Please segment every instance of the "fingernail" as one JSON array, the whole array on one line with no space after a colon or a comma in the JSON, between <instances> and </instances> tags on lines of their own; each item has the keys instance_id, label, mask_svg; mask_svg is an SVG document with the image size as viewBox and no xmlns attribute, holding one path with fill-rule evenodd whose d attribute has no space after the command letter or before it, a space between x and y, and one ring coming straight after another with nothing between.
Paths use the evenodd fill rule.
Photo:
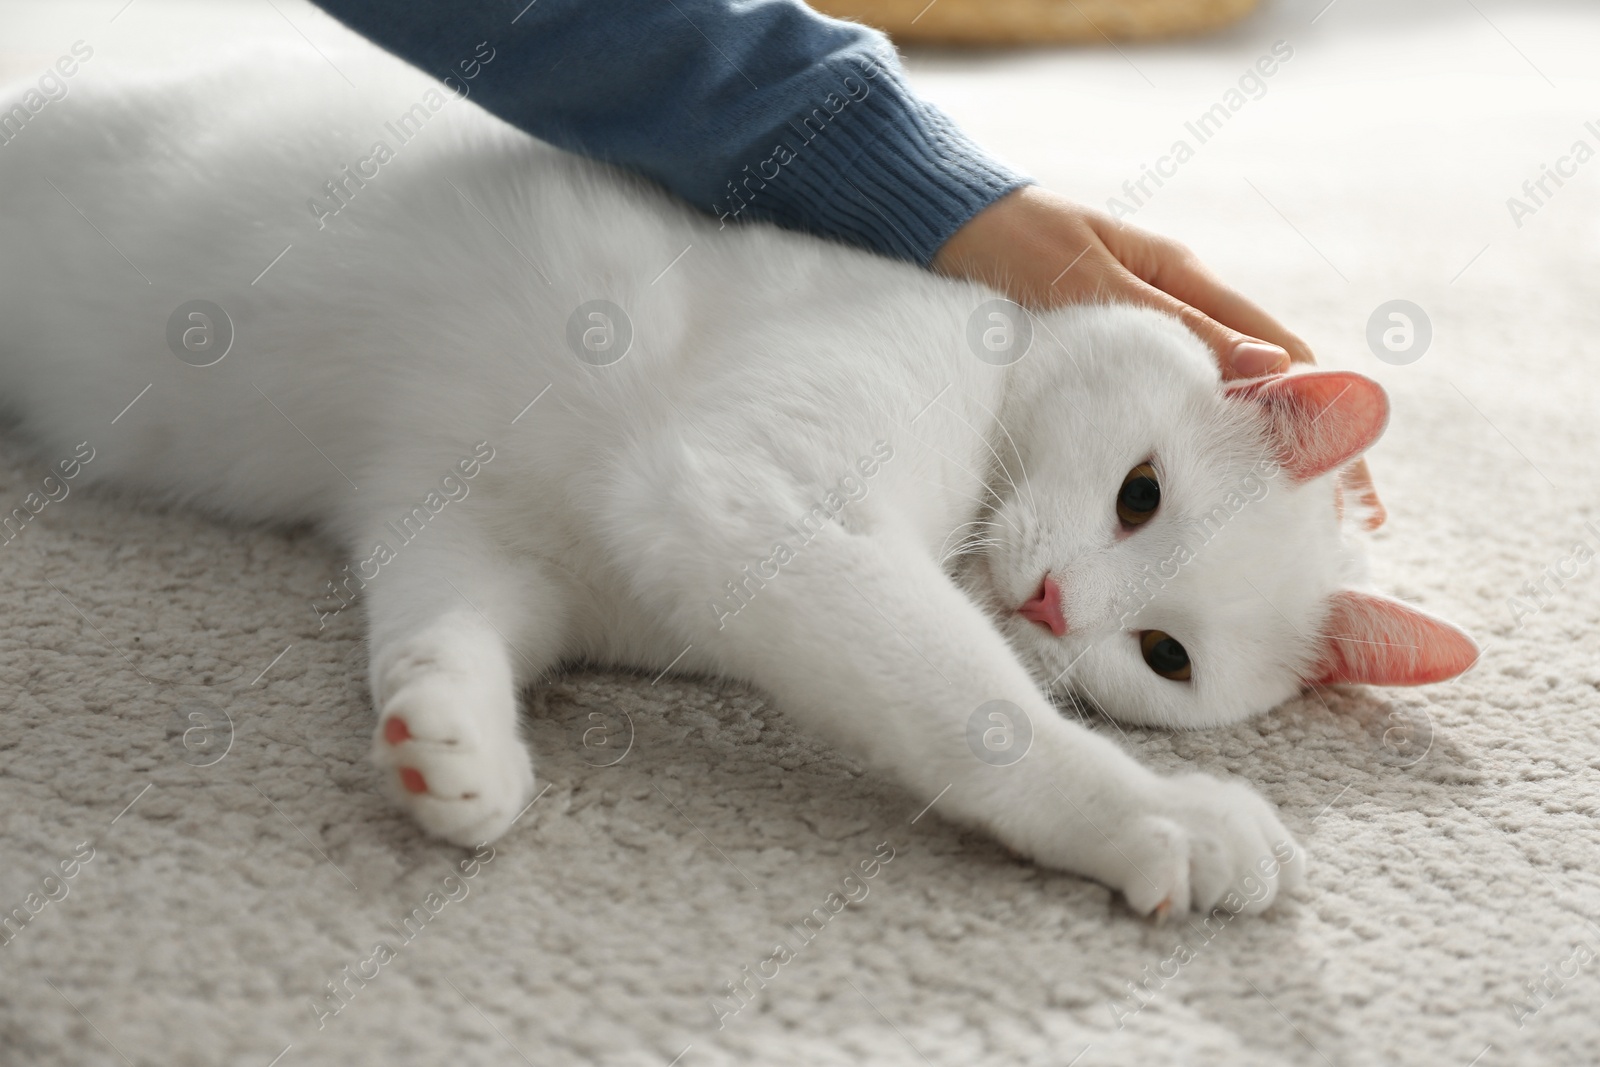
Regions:
<instances>
[{"instance_id":1,"label":"fingernail","mask_svg":"<svg viewBox=\"0 0 1600 1067\"><path fill-rule=\"evenodd\" d=\"M1256 341L1247 341L1239 344L1234 348L1231 357L1232 368L1239 375L1245 377L1255 377L1281 370L1287 369L1291 358L1286 350L1278 346Z\"/></svg>"}]
</instances>

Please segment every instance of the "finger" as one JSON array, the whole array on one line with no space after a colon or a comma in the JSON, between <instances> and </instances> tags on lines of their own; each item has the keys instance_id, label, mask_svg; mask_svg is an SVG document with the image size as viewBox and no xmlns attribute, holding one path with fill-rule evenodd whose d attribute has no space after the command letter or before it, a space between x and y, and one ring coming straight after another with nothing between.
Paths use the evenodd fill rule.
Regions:
<instances>
[{"instance_id":1,"label":"finger","mask_svg":"<svg viewBox=\"0 0 1600 1067\"><path fill-rule=\"evenodd\" d=\"M1308 345L1256 304L1222 282L1182 246L1130 225L1105 217L1095 217L1092 226L1111 251L1141 280L1193 307L1217 323L1248 339L1263 341L1286 351L1292 362L1316 362Z\"/></svg>"},{"instance_id":2,"label":"finger","mask_svg":"<svg viewBox=\"0 0 1600 1067\"><path fill-rule=\"evenodd\" d=\"M1211 318L1247 336L1265 341L1286 350L1292 362L1315 363L1315 358L1308 345L1255 303L1222 282L1190 257L1167 261L1158 277L1150 280L1151 284L1190 304Z\"/></svg>"},{"instance_id":3,"label":"finger","mask_svg":"<svg viewBox=\"0 0 1600 1067\"><path fill-rule=\"evenodd\" d=\"M1269 345L1224 326L1191 305L1148 283L1124 268L1109 270L1106 287L1113 298L1163 311L1177 318L1211 349L1226 380L1254 377L1287 369L1291 361L1287 352L1277 346Z\"/></svg>"}]
</instances>

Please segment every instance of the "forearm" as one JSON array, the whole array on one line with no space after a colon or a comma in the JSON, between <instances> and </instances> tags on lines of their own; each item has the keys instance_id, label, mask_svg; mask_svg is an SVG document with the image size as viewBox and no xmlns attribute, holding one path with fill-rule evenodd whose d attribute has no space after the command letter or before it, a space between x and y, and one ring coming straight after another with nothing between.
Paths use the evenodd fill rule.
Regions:
<instances>
[{"instance_id":1,"label":"forearm","mask_svg":"<svg viewBox=\"0 0 1600 1067\"><path fill-rule=\"evenodd\" d=\"M696 207L732 222L762 218L928 265L944 242L973 215L1028 179L983 153L939 110L909 92L895 54L883 36L862 26L821 17L798 2L715 0L539 0L518 12L516 4L464 8L448 0L317 0L327 11L376 43L443 80L510 124L561 147L633 169L655 179ZM482 64L485 45L495 58Z\"/></svg>"}]
</instances>

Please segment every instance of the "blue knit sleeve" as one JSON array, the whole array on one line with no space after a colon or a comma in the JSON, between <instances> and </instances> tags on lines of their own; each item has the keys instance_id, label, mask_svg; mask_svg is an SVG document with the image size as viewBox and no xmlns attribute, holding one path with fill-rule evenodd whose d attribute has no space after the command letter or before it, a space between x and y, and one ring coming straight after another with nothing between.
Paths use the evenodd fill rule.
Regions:
<instances>
[{"instance_id":1,"label":"blue knit sleeve","mask_svg":"<svg viewBox=\"0 0 1600 1067\"><path fill-rule=\"evenodd\" d=\"M879 32L822 16L794 0L430 0L315 0L322 8L380 46L457 87L493 114L547 142L642 172L702 210L731 222L761 218L926 265L949 236L977 212L1028 179L983 152L940 111L910 92L894 50Z\"/></svg>"}]
</instances>

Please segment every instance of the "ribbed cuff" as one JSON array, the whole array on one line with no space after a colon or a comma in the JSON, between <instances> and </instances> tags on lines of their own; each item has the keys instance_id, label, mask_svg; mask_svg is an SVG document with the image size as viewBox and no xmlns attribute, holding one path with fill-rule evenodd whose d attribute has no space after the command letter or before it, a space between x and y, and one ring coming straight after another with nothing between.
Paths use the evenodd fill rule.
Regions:
<instances>
[{"instance_id":1,"label":"ribbed cuff","mask_svg":"<svg viewBox=\"0 0 1600 1067\"><path fill-rule=\"evenodd\" d=\"M837 60L830 64L841 83L837 91L773 130L763 143L771 154L731 177L731 186L739 195L725 201L741 217L763 217L790 228L814 232L927 266L947 239L977 213L1008 192L1034 181L985 153L939 109L911 94L896 70L880 62L856 59L854 67Z\"/></svg>"}]
</instances>

